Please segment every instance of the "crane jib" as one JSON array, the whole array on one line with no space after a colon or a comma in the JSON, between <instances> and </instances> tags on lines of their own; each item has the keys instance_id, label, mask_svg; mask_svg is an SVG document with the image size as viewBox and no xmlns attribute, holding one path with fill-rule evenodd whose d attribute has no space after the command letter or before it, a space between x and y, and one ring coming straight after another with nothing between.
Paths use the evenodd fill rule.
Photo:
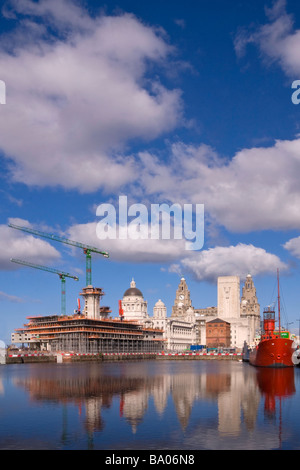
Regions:
<instances>
[{"instance_id":1,"label":"crane jib","mask_svg":"<svg viewBox=\"0 0 300 470\"><path fill-rule=\"evenodd\" d=\"M86 285L92 285L91 264L91 252L102 254L105 258L109 258L109 253L107 252L101 251L95 247L78 242L53 234L50 234L33 229L28 227L20 226L10 223L8 226L28 233L63 243L77 247L82 248L86 256Z\"/></svg>"},{"instance_id":2,"label":"crane jib","mask_svg":"<svg viewBox=\"0 0 300 470\"><path fill-rule=\"evenodd\" d=\"M57 241L74 246L81 248L84 250L88 250L91 252L93 252L101 254L106 257L109 257L109 253L104 251L102 251L95 247L63 237L53 234L47 234L47 233L26 227L20 226L11 223L7 225L12 228L13 228L33 234L46 238Z\"/></svg>"}]
</instances>

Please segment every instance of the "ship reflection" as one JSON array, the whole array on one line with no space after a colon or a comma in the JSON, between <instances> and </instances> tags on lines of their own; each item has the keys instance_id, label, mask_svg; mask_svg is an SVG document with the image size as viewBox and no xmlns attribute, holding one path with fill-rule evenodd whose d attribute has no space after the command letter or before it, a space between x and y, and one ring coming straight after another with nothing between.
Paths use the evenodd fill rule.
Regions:
<instances>
[{"instance_id":1,"label":"ship reflection","mask_svg":"<svg viewBox=\"0 0 300 470\"><path fill-rule=\"evenodd\" d=\"M281 399L289 397L295 394L296 391L294 379L294 367L289 367L281 369L265 368L261 368L257 370L257 380L259 388L265 400L264 405L265 414L270 417L274 416L276 411L276 399L278 403Z\"/></svg>"},{"instance_id":2,"label":"ship reflection","mask_svg":"<svg viewBox=\"0 0 300 470\"><path fill-rule=\"evenodd\" d=\"M294 395L296 392L294 377L294 368L292 367L282 369L264 368L257 370L257 380L259 388L265 400L264 403L264 413L267 418L273 420L278 417L278 448L282 449L283 422L282 415L282 401ZM276 403L277 405L277 411L276 408Z\"/></svg>"}]
</instances>

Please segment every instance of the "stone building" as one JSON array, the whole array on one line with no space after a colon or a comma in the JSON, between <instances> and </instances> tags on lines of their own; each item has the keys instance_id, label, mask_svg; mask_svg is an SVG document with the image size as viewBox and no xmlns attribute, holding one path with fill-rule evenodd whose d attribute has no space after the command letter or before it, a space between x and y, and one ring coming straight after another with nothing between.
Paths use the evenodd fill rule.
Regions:
<instances>
[{"instance_id":1,"label":"stone building","mask_svg":"<svg viewBox=\"0 0 300 470\"><path fill-rule=\"evenodd\" d=\"M253 344L255 336L260 324L260 307L257 300L256 291L251 275L248 273L243 289L241 298L240 291L240 278L237 276L223 276L218 278L217 293L217 306L205 308L193 308L189 290L185 279L181 278L179 285L177 290L171 317L180 318L185 321L190 321L195 324L196 340L196 344L207 345L207 331L206 324L211 321L217 318L226 321L230 326L230 347L242 348L245 340L249 344Z\"/></svg>"},{"instance_id":2,"label":"stone building","mask_svg":"<svg viewBox=\"0 0 300 470\"><path fill-rule=\"evenodd\" d=\"M122 302L125 320L135 321L148 328L158 328L164 330L165 349L172 351L180 351L196 344L207 345L210 338L207 337L207 324L217 319L230 326L230 343L227 347L242 348L245 340L249 345L254 343L255 336L260 324L260 307L257 300L256 291L251 275L248 274L240 296L240 278L236 276L223 276L218 278L217 293L217 306L205 308L193 308L190 293L185 278L181 277L175 296L171 316L167 317L167 308L160 298L153 308L153 317L149 316L147 310L147 301L144 300L142 292L137 288L133 279L129 288L125 291ZM226 335L229 328L226 326ZM225 341L228 345L228 336Z\"/></svg>"},{"instance_id":3,"label":"stone building","mask_svg":"<svg viewBox=\"0 0 300 470\"><path fill-rule=\"evenodd\" d=\"M195 340L192 344L205 344L206 333L205 332L205 328L207 312L207 309L196 309L192 306L192 302L190 296L190 292L187 285L186 281L184 277L182 277L178 286L175 297L174 304L172 310L171 318L177 319L183 321L190 323L194 326L194 330ZM217 316L217 309L211 307L209 311L211 313L215 316Z\"/></svg>"},{"instance_id":4,"label":"stone building","mask_svg":"<svg viewBox=\"0 0 300 470\"><path fill-rule=\"evenodd\" d=\"M218 277L217 291L218 303L218 317L224 319L236 319L240 318L240 278L237 276L225 276L221 277Z\"/></svg>"},{"instance_id":5,"label":"stone building","mask_svg":"<svg viewBox=\"0 0 300 470\"><path fill-rule=\"evenodd\" d=\"M87 319L88 318L98 320L100 319L100 300L101 298L104 294L101 288L96 288L90 285L82 289L83 293L79 294L83 296L85 301L85 305L83 309L83 313Z\"/></svg>"},{"instance_id":6,"label":"stone building","mask_svg":"<svg viewBox=\"0 0 300 470\"><path fill-rule=\"evenodd\" d=\"M248 274L244 285L242 290L241 305L241 318L247 318L249 323L250 331L250 338L255 338L255 337L260 329L260 305L257 298L256 291L252 277L250 274Z\"/></svg>"},{"instance_id":7,"label":"stone building","mask_svg":"<svg viewBox=\"0 0 300 470\"><path fill-rule=\"evenodd\" d=\"M137 321L143 323L149 319L147 309L147 301L144 300L142 292L137 288L134 279L131 280L130 287L125 292L123 296L122 304L123 312L123 316L124 320L133 321Z\"/></svg>"},{"instance_id":8,"label":"stone building","mask_svg":"<svg viewBox=\"0 0 300 470\"><path fill-rule=\"evenodd\" d=\"M254 343L255 336L260 324L260 307L257 299L255 286L251 275L248 273L242 291L242 298L240 295L240 279L236 276L227 276L218 278L218 318L221 318L229 322L231 326L231 347L242 348L245 341L250 345Z\"/></svg>"},{"instance_id":9,"label":"stone building","mask_svg":"<svg viewBox=\"0 0 300 470\"><path fill-rule=\"evenodd\" d=\"M144 328L155 329L163 330L163 334L165 350L172 351L181 351L190 347L191 344L196 344L196 331L194 317L194 310L191 308L182 309L180 304L178 308L180 312L187 316L184 320L181 315L167 317L167 309L164 303L159 299L156 303L153 309L153 315L151 318L147 311L147 303L144 299L142 292L137 288L134 279L130 284L130 288L125 291L122 301L123 315L124 320L137 322L143 325Z\"/></svg>"},{"instance_id":10,"label":"stone building","mask_svg":"<svg viewBox=\"0 0 300 470\"><path fill-rule=\"evenodd\" d=\"M190 347L190 345L195 344L197 339L196 332L193 309L187 309L186 313L186 317L184 320L178 316L167 317L167 309L164 303L159 299L156 303L153 309L152 326L156 329L164 329L165 349L168 351L181 351Z\"/></svg>"},{"instance_id":11,"label":"stone building","mask_svg":"<svg viewBox=\"0 0 300 470\"><path fill-rule=\"evenodd\" d=\"M177 317L184 318L188 309L192 308L192 303L190 297L190 291L189 291L184 277L182 277L179 284L177 291L176 290L176 295L173 307L172 308L172 312L171 316L173 317Z\"/></svg>"}]
</instances>

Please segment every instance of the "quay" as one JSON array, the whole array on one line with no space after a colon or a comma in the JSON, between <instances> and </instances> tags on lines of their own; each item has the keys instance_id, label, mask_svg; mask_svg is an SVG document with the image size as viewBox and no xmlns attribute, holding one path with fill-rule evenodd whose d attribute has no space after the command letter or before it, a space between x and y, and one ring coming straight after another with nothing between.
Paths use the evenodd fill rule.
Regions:
<instances>
[{"instance_id":1,"label":"quay","mask_svg":"<svg viewBox=\"0 0 300 470\"><path fill-rule=\"evenodd\" d=\"M97 361L101 362L118 361L147 360L221 360L242 361L242 353L170 353L117 353L64 353L47 354L43 353L23 354L8 354L6 358L6 364L35 363L69 363L76 362Z\"/></svg>"}]
</instances>

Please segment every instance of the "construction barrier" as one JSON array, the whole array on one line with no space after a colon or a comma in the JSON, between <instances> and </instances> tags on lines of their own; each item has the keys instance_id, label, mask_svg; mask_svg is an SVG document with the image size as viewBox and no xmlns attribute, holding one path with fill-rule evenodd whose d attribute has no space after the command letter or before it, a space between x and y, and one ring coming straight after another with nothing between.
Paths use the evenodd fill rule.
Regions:
<instances>
[{"instance_id":1,"label":"construction barrier","mask_svg":"<svg viewBox=\"0 0 300 470\"><path fill-rule=\"evenodd\" d=\"M152 355L173 356L175 355L178 356L233 356L240 355L236 353L169 353L159 352L161 353L153 352L136 352L128 353L124 352L116 353L70 353L60 352L64 356L96 356L100 354L105 355ZM32 354L9 354L8 357L48 357L48 354L38 353ZM52 354L55 355L57 354Z\"/></svg>"},{"instance_id":2,"label":"construction barrier","mask_svg":"<svg viewBox=\"0 0 300 470\"><path fill-rule=\"evenodd\" d=\"M52 362L61 363L65 362L90 361L134 360L161 359L183 359L188 360L205 359L222 359L222 355L226 359L226 355L228 360L235 360L239 360L242 358L242 354L236 353L224 353L188 352L179 353L165 352L125 352L115 353L111 352L95 353L56 352L51 354L43 353L30 353L8 354L6 364L19 363L46 362Z\"/></svg>"}]
</instances>

